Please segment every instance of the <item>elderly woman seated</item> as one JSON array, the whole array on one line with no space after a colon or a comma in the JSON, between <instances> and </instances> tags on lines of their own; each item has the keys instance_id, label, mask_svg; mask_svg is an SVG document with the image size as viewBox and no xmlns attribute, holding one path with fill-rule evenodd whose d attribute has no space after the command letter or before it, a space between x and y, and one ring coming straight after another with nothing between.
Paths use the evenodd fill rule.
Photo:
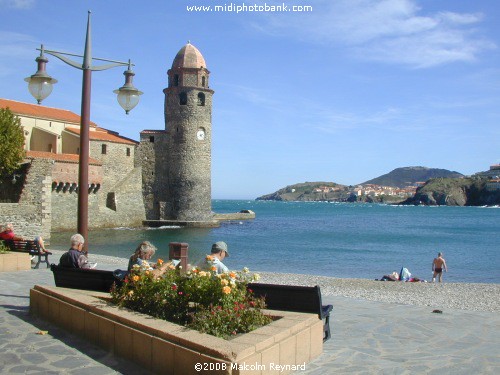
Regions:
<instances>
[{"instance_id":1,"label":"elderly woman seated","mask_svg":"<svg viewBox=\"0 0 500 375\"><path fill-rule=\"evenodd\" d=\"M12 243L12 241L23 241L27 240L24 237L16 235L14 232L14 228L12 223L8 223L1 227L0 228L0 240L6 241L6 244ZM48 254L52 254L50 251L46 250L43 239L40 235L34 238L34 242L37 243L41 254L47 253Z\"/></svg>"},{"instance_id":2,"label":"elderly woman seated","mask_svg":"<svg viewBox=\"0 0 500 375\"><path fill-rule=\"evenodd\" d=\"M164 262L159 268L156 264L148 262L154 256L157 249L155 246L148 241L142 241L136 249L133 255L130 257L128 267L128 273L132 270L135 265L137 265L146 270L152 271L155 276L158 277L162 275L169 267L178 265L179 261L173 260L168 262Z\"/></svg>"}]
</instances>

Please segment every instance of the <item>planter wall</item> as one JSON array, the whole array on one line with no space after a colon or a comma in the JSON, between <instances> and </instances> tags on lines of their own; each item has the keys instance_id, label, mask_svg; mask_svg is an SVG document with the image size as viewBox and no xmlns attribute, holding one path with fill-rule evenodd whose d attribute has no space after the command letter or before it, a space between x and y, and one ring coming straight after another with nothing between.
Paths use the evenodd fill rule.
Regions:
<instances>
[{"instance_id":1,"label":"planter wall","mask_svg":"<svg viewBox=\"0 0 500 375\"><path fill-rule=\"evenodd\" d=\"M142 314L119 308L102 300L110 295L106 293L95 292L36 285L30 292L30 312L90 341L116 355L132 360L152 372L162 374L190 374L197 373L196 365L202 366L200 373L221 374L286 374L302 368L313 359L321 354L323 349L323 324L315 314L309 314L268 310L267 313L280 318L270 324L230 340L225 340Z\"/></svg>"},{"instance_id":2,"label":"planter wall","mask_svg":"<svg viewBox=\"0 0 500 375\"><path fill-rule=\"evenodd\" d=\"M0 272L7 272L23 270L31 270L31 259L29 253L22 253L10 252L12 253L0 254Z\"/></svg>"}]
</instances>

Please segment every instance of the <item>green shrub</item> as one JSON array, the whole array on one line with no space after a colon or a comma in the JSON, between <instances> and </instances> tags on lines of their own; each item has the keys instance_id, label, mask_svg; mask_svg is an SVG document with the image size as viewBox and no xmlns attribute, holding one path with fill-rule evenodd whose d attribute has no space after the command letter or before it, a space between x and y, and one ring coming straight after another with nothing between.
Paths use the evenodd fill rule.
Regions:
<instances>
[{"instance_id":1,"label":"green shrub","mask_svg":"<svg viewBox=\"0 0 500 375\"><path fill-rule=\"evenodd\" d=\"M0 241L0 254L5 254L10 252L10 248L6 246L3 242L4 241Z\"/></svg>"},{"instance_id":2,"label":"green shrub","mask_svg":"<svg viewBox=\"0 0 500 375\"><path fill-rule=\"evenodd\" d=\"M270 322L271 318L263 314L261 309L265 307L263 299L254 297L252 293L248 291L246 286L250 281L258 279L258 275L250 273L247 268L237 272L233 271L217 275L215 271L204 271L197 268L193 268L184 274L171 265L160 277L155 276L155 272L136 266L125 279L123 285L112 289L111 294L112 300L115 304L124 307L197 330L201 332L224 338L228 338L233 335L249 332ZM159 260L156 267L162 267L163 262Z\"/></svg>"}]
</instances>

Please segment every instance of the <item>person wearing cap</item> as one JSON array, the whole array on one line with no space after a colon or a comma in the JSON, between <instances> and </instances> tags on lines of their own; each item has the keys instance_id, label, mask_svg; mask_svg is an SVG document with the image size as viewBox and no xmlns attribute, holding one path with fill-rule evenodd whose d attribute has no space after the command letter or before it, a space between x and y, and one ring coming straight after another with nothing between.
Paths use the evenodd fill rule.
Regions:
<instances>
[{"instance_id":1,"label":"person wearing cap","mask_svg":"<svg viewBox=\"0 0 500 375\"><path fill-rule=\"evenodd\" d=\"M218 241L212 245L211 251L210 255L206 257L205 264L201 267L208 269L215 270L219 274L224 273L229 271L222 261L227 257L229 257L228 248L226 243L222 241ZM214 267L215 269L211 268Z\"/></svg>"}]
</instances>

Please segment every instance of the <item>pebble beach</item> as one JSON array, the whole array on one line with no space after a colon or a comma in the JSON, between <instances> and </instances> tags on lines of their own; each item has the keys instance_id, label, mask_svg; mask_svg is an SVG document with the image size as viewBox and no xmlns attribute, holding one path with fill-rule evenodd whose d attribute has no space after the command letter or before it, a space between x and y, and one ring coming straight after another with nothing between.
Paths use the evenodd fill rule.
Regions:
<instances>
[{"instance_id":1,"label":"pebble beach","mask_svg":"<svg viewBox=\"0 0 500 375\"><path fill-rule=\"evenodd\" d=\"M312 286L316 285L320 286L323 297L332 296L379 302L464 310L491 312L500 312L500 284L468 283L446 283L446 272L443 277L444 283L416 282L400 282L382 281L354 278L337 278L321 276L298 274L261 272L252 269L249 271L257 273L261 276L259 282L275 284L298 285ZM126 267L128 259L95 254L90 253L89 257L90 261L98 263L97 269L100 265L112 270ZM63 252L54 250L54 259L58 259Z\"/></svg>"}]
</instances>

